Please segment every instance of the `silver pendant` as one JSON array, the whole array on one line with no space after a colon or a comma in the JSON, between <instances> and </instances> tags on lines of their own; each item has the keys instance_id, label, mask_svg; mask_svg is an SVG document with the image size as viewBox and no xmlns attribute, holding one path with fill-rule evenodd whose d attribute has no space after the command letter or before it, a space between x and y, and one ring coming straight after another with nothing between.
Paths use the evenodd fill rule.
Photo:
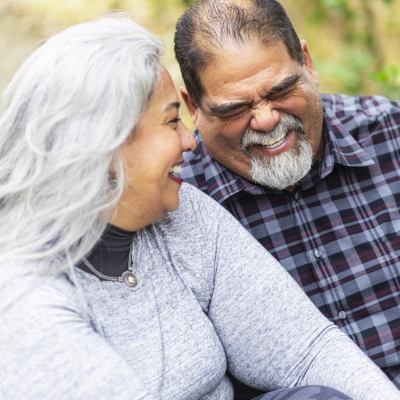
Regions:
<instances>
[{"instance_id":1,"label":"silver pendant","mask_svg":"<svg viewBox=\"0 0 400 400\"><path fill-rule=\"evenodd\" d=\"M138 287L138 281L136 277L131 271L127 270L118 278L124 285L124 286L130 290L136 290Z\"/></svg>"}]
</instances>

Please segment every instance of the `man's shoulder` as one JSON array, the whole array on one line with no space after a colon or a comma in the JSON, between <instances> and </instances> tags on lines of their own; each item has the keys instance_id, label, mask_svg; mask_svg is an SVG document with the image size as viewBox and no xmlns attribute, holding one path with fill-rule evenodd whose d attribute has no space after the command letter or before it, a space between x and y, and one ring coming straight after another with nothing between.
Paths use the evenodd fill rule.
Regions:
<instances>
[{"instance_id":1,"label":"man's shoulder","mask_svg":"<svg viewBox=\"0 0 400 400\"><path fill-rule=\"evenodd\" d=\"M364 115L373 118L382 115L394 113L400 113L400 101L393 101L385 97L377 95L371 96L362 96L364 95L351 96L340 94L321 94L322 102L325 110L331 110L339 119L349 117L347 116Z\"/></svg>"},{"instance_id":2,"label":"man's shoulder","mask_svg":"<svg viewBox=\"0 0 400 400\"><path fill-rule=\"evenodd\" d=\"M364 148L369 144L391 140L396 140L400 133L400 102L390 100L382 96L352 96L333 94L323 94L321 97L324 109L324 121L333 141L338 142L340 138L345 139L351 137L359 143L363 143ZM374 140L370 139L374 136Z\"/></svg>"},{"instance_id":3,"label":"man's shoulder","mask_svg":"<svg viewBox=\"0 0 400 400\"><path fill-rule=\"evenodd\" d=\"M202 190L204 190L206 186L205 170L206 166L206 160L208 153L202 141L198 131L195 131L194 134L197 144L196 149L192 152L187 152L183 154L184 162L181 167L181 177L183 181L189 183Z\"/></svg>"}]
</instances>

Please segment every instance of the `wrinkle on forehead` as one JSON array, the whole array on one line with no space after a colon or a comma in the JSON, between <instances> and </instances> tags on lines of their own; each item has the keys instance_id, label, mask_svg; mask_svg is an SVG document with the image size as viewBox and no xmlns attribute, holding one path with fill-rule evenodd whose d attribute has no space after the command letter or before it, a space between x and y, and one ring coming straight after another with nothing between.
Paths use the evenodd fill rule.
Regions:
<instances>
[{"instance_id":1,"label":"wrinkle on forehead","mask_svg":"<svg viewBox=\"0 0 400 400\"><path fill-rule=\"evenodd\" d=\"M253 44L247 47L243 46L237 46L232 52L224 52L205 67L200 76L204 86L206 96L211 96L217 102L229 100L229 102L242 101L250 101L265 95L268 91L272 89L289 78L300 74L298 63L289 56L283 43L279 42L277 45L267 48L262 45Z\"/></svg>"}]
</instances>

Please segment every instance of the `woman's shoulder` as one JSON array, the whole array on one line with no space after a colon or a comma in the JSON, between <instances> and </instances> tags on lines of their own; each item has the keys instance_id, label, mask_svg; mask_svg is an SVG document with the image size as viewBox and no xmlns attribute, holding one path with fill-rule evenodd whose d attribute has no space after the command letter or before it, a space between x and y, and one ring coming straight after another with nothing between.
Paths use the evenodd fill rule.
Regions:
<instances>
[{"instance_id":1,"label":"woman's shoulder","mask_svg":"<svg viewBox=\"0 0 400 400\"><path fill-rule=\"evenodd\" d=\"M163 218L154 224L154 227L166 237L170 237L175 241L179 239L179 243L187 242L192 244L195 243L207 246L208 241L218 229L219 224L226 211L219 204L190 184L183 183L179 195L180 203L178 209L172 212L168 212Z\"/></svg>"},{"instance_id":2,"label":"woman's shoulder","mask_svg":"<svg viewBox=\"0 0 400 400\"><path fill-rule=\"evenodd\" d=\"M172 212L166 213L164 217L144 230L148 233L147 237L154 240L158 237L162 238L161 242L168 248L168 251L179 252L183 252L189 249L195 249L199 250L204 249L208 246L208 241L204 231L210 229L210 223L216 220L213 216L215 213L213 201L193 186L183 183L179 195L180 203L178 209Z\"/></svg>"},{"instance_id":3,"label":"woman's shoulder","mask_svg":"<svg viewBox=\"0 0 400 400\"><path fill-rule=\"evenodd\" d=\"M40 321L33 321L33 319L47 318L55 309L69 311L76 313L82 308L80 297L75 286L67 273L58 273L46 276L39 276L34 274L17 276L13 277L6 282L0 291L0 301L2 305L0 312L0 320L7 320L11 321L17 319L24 324L37 323Z\"/></svg>"},{"instance_id":4,"label":"woman's shoulder","mask_svg":"<svg viewBox=\"0 0 400 400\"><path fill-rule=\"evenodd\" d=\"M183 215L188 221L195 220L196 225L210 225L210 223L217 223L220 217L227 213L225 209L209 196L190 184L186 183L182 183L181 189L179 194L180 202L179 208L175 212L169 213L171 217L181 219Z\"/></svg>"},{"instance_id":5,"label":"woman's shoulder","mask_svg":"<svg viewBox=\"0 0 400 400\"><path fill-rule=\"evenodd\" d=\"M33 351L35 347L45 349L45 341L54 338L61 338L66 335L66 328L78 330L92 325L89 312L84 297L80 294L80 290L74 283L69 272L62 272L46 276L31 276L21 277L20 281L12 279L0 290L0 335L2 339L0 345L0 353L11 358L25 346L27 352Z\"/></svg>"},{"instance_id":6,"label":"woman's shoulder","mask_svg":"<svg viewBox=\"0 0 400 400\"><path fill-rule=\"evenodd\" d=\"M161 232L166 239L170 238L175 242L183 245L184 243L192 249L196 247L199 252L203 251L209 253L216 251L217 242L220 235L229 236L231 232L242 231L246 235L245 230L240 224L232 215L213 199L195 187L183 182L180 193L180 204L177 210L166 214L161 220L154 224L156 231Z\"/></svg>"},{"instance_id":7,"label":"woman's shoulder","mask_svg":"<svg viewBox=\"0 0 400 400\"><path fill-rule=\"evenodd\" d=\"M179 193L180 203L180 208L186 207L190 205L196 205L203 204L207 207L213 208L216 204L218 208L217 203L204 193L202 192L194 186L188 183L183 182Z\"/></svg>"}]
</instances>

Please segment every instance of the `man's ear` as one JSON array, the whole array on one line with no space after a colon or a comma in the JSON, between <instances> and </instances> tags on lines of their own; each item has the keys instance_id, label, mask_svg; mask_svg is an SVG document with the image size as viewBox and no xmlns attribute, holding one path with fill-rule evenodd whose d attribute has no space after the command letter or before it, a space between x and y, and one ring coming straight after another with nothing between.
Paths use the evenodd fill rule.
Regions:
<instances>
[{"instance_id":1,"label":"man's ear","mask_svg":"<svg viewBox=\"0 0 400 400\"><path fill-rule=\"evenodd\" d=\"M189 94L185 86L181 86L180 89L180 93L185 104L191 117L192 121L195 126L198 119L199 108L196 106L192 98Z\"/></svg>"},{"instance_id":2,"label":"man's ear","mask_svg":"<svg viewBox=\"0 0 400 400\"><path fill-rule=\"evenodd\" d=\"M300 42L301 46L304 63L304 65L307 69L310 74L315 81L318 86L319 84L319 75L315 68L315 66L309 51L308 46L306 40L301 40Z\"/></svg>"}]
</instances>

